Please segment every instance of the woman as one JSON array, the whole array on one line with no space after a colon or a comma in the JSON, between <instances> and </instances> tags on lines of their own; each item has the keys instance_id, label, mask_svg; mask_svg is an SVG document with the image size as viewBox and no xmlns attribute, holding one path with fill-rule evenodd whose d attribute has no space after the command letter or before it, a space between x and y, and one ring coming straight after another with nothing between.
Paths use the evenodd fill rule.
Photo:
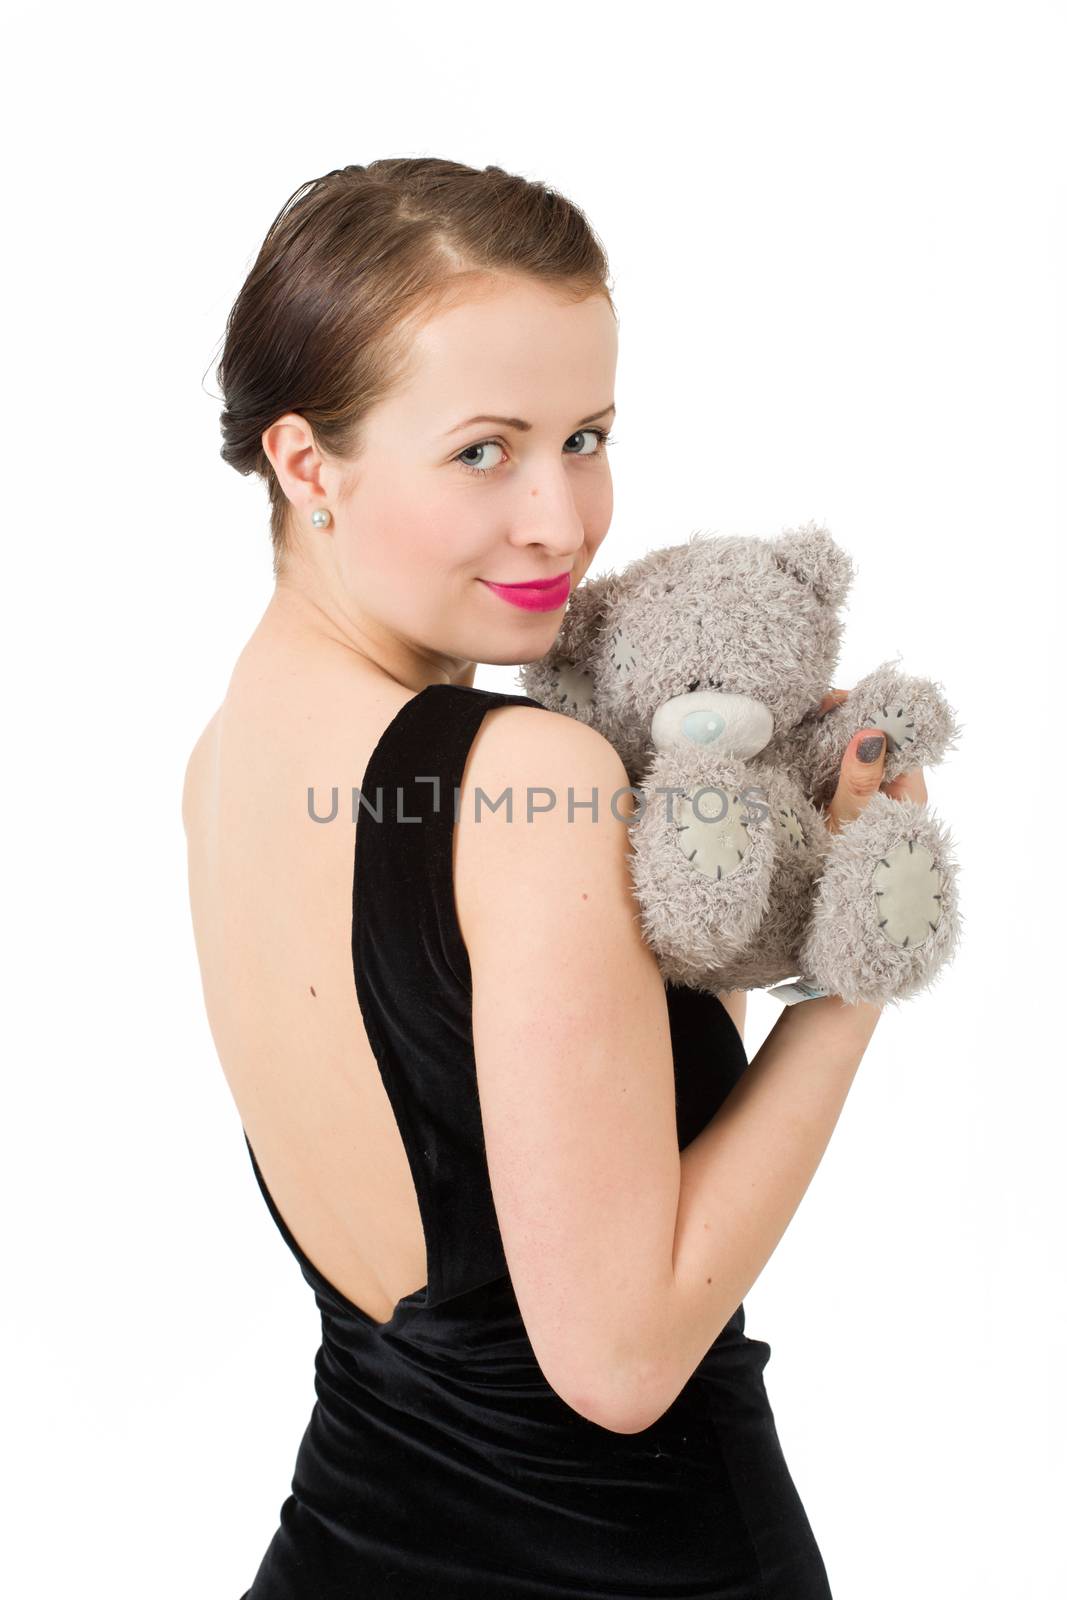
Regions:
<instances>
[{"instance_id":1,"label":"woman","mask_svg":"<svg viewBox=\"0 0 1067 1600\"><path fill-rule=\"evenodd\" d=\"M600 734L525 697L474 688L476 662L519 665L546 652L610 525L613 487L605 454L613 412L618 330L602 250L581 213L556 193L500 171L420 158L344 168L301 189L275 221L230 316L220 369L226 461L269 484L276 589L190 759L183 800L194 924L210 1023L265 1201L315 1294L324 1322L313 1409L275 1535L243 1600L352 1595L533 1597L686 1596L804 1600L830 1594L824 1564L781 1452L762 1376L771 1348L745 1335L742 1299L778 1242L821 1158L880 1011L827 997L788 1008L749 1067L740 1038L742 1004L663 985L630 898L623 764ZM847 751L829 825L854 817L882 780L883 756L861 733ZM526 790L559 800L526 820ZM918 772L892 792L925 797Z\"/></svg>"}]
</instances>

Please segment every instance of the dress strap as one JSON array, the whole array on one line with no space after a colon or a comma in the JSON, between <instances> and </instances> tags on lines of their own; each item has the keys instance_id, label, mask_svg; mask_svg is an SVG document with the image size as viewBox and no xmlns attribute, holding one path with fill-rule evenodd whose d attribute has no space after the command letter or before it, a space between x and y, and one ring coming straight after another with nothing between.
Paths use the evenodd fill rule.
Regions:
<instances>
[{"instance_id":1,"label":"dress strap","mask_svg":"<svg viewBox=\"0 0 1067 1600\"><path fill-rule=\"evenodd\" d=\"M434 684L407 700L382 734L371 755L357 800L353 876L352 951L356 993L364 1023L404 1144L418 1198L426 1243L428 1275L423 1301L428 1307L508 1274L492 1197L478 1097L472 1026L472 979L456 911L453 870L454 819L469 751L486 712L509 703L544 709L530 696L480 690L469 686Z\"/></svg>"}]
</instances>

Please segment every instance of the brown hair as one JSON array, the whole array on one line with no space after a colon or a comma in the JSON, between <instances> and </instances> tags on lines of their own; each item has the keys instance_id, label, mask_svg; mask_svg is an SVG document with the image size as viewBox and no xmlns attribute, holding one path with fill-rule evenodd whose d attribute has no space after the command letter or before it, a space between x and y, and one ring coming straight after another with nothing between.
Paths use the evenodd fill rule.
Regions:
<instances>
[{"instance_id":1,"label":"brown hair","mask_svg":"<svg viewBox=\"0 0 1067 1600\"><path fill-rule=\"evenodd\" d=\"M617 317L608 285L608 262L601 243L580 209L547 185L488 166L480 170L444 158L388 158L334 170L296 189L272 224L227 319L223 352L215 373L226 405L221 415L222 458L243 475L258 473L268 484L275 577L285 561L288 501L262 448L261 435L277 418L291 410L305 417L320 448L339 459L353 459L361 448L360 426L370 409L400 381L413 330L453 294L492 274L522 274L572 294L575 301L602 292Z\"/></svg>"}]
</instances>

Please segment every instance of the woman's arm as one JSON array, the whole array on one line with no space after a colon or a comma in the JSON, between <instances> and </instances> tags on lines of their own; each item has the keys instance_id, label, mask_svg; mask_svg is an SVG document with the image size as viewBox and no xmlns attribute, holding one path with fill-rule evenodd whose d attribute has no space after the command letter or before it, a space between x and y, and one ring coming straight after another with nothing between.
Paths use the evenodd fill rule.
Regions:
<instances>
[{"instance_id":1,"label":"woman's arm","mask_svg":"<svg viewBox=\"0 0 1067 1600\"><path fill-rule=\"evenodd\" d=\"M836 995L788 1007L715 1117L681 1154L681 1180L673 1256L661 1299L650 1304L653 1326L642 1325L645 1352L648 1395L642 1418L657 1417L671 1404L705 1353L709 1339L746 1295L783 1234L821 1160L883 1007L873 1004L847 1005ZM842 763L840 780L827 812L827 827L835 833L859 814L882 783L887 741L872 761L860 762L857 748L871 728L853 737ZM916 768L885 788L896 798L927 799L923 772ZM631 1376L630 1393L638 1392Z\"/></svg>"},{"instance_id":2,"label":"woman's arm","mask_svg":"<svg viewBox=\"0 0 1067 1600\"><path fill-rule=\"evenodd\" d=\"M647 1426L671 1404L734 1309L743 1301L786 1230L823 1156L882 1009L874 1004L849 1005L832 995L788 1007L717 1114L681 1154L681 1181L673 1261L660 1291L645 1302L655 1327L643 1323L646 1351L650 1351L646 1394L630 1379L630 1402L638 1410L637 1427Z\"/></svg>"},{"instance_id":3,"label":"woman's arm","mask_svg":"<svg viewBox=\"0 0 1067 1600\"><path fill-rule=\"evenodd\" d=\"M613 1432L644 1430L667 1409L761 1271L817 1167L877 1018L877 1007L847 1007L831 996L789 1008L709 1125L681 1152L678 1147L674 1071L663 978L635 917L625 815L602 828L557 806L537 816L537 827L511 826L510 811L495 805L477 828L461 815L456 824L455 901L472 971L472 1029L487 1163L505 1255L527 1333L546 1381L573 1410ZM618 754L594 729L547 711L502 706L487 713L467 766L467 792L566 794L625 794L627 775ZM878 788L878 763L859 769L863 786Z\"/></svg>"}]
</instances>

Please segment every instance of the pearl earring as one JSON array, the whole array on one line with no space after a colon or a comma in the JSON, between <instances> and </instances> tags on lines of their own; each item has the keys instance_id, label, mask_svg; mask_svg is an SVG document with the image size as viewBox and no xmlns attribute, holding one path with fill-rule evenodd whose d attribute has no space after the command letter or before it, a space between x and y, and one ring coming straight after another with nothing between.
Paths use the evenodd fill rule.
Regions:
<instances>
[{"instance_id":1,"label":"pearl earring","mask_svg":"<svg viewBox=\"0 0 1067 1600\"><path fill-rule=\"evenodd\" d=\"M331 514L328 509L318 508L311 513L310 521L313 527L324 527L329 525L331 518Z\"/></svg>"}]
</instances>

